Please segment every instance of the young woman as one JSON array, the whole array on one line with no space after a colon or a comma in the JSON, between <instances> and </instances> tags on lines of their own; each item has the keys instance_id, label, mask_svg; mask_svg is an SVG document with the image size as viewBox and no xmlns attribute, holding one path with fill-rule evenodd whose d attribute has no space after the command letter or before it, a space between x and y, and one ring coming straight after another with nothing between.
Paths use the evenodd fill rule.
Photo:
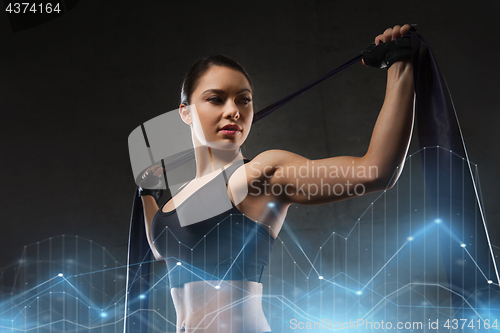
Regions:
<instances>
[{"instance_id":1,"label":"young woman","mask_svg":"<svg viewBox=\"0 0 500 333\"><path fill-rule=\"evenodd\" d=\"M172 295L177 315L177 332L269 332L270 328L262 309L262 273L268 263L273 242L280 231L289 206L293 204L323 204L389 188L396 182L408 149L413 125L413 74L410 59L397 60L388 70L386 96L372 135L368 150L363 157L335 157L312 161L289 151L273 150L263 152L250 161L243 158L240 148L249 134L253 117L253 86L245 70L235 62L221 55L201 60L192 67L184 80L179 111L180 117L191 129L196 161L196 177L188 183L163 206L159 208L154 198L145 192L142 196L148 239L155 257L167 263ZM409 33L410 25L392 27L374 39L376 44L389 42ZM143 177L160 176L163 171L158 167L151 167ZM349 168L364 172L331 174L331 170L343 170Z\"/></svg>"}]
</instances>

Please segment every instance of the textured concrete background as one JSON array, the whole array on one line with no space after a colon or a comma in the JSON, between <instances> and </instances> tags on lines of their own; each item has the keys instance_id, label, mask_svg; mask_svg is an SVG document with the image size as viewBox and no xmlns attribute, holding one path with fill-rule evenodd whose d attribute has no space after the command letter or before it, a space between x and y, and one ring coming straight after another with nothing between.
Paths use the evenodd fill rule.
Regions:
<instances>
[{"instance_id":1,"label":"textured concrete background","mask_svg":"<svg viewBox=\"0 0 500 333\"><path fill-rule=\"evenodd\" d=\"M62 234L85 237L105 246L119 261L125 261L130 208L135 187L128 157L127 136L140 124L177 106L180 84L184 73L197 58L210 53L223 53L239 61L252 76L256 90L255 103L258 110L319 77L357 54L387 27L404 23L417 23L419 31L432 46L453 97L471 160L479 165L486 216L492 231L493 243L500 246L499 227L500 210L497 201L500 194L498 174L500 135L497 125L500 118L497 101L500 72L497 16L500 9L498 1L325 1L279 1L210 3L206 1L91 1L83 0L69 13L44 25L12 34L5 12L0 13L0 108L2 116L1 151L0 268L15 266L24 245ZM339 155L361 155L366 151L373 126L384 97L385 72L357 65L322 84L254 126L243 153L250 158L267 149L276 148L289 150L313 159ZM291 209L287 223L300 235L313 243L336 229L336 222L349 223L365 209L369 198L321 206L303 206ZM418 150L415 139L410 151Z\"/></svg>"}]
</instances>

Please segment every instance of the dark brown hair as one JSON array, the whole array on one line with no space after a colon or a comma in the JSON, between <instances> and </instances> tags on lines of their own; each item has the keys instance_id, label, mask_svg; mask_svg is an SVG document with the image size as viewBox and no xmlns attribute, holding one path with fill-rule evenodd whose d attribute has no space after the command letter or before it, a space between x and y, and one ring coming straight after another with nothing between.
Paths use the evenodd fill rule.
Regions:
<instances>
[{"instance_id":1,"label":"dark brown hair","mask_svg":"<svg viewBox=\"0 0 500 333\"><path fill-rule=\"evenodd\" d=\"M253 84L248 74L242 66L237 62L223 55L212 55L201 59L194 63L186 74L182 83L180 104L190 105L190 103L192 94L196 88L199 80L203 74L213 66L220 66L229 68L241 72L247 79L253 92Z\"/></svg>"}]
</instances>

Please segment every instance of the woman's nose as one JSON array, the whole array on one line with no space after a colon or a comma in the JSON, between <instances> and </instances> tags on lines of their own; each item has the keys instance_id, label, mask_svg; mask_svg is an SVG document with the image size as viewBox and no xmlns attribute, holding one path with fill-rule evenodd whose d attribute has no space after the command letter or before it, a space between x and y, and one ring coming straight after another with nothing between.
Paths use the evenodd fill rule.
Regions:
<instances>
[{"instance_id":1,"label":"woman's nose","mask_svg":"<svg viewBox=\"0 0 500 333\"><path fill-rule=\"evenodd\" d=\"M236 104L232 101L228 101L226 106L224 114L224 118L229 118L238 119L240 116L239 111Z\"/></svg>"}]
</instances>

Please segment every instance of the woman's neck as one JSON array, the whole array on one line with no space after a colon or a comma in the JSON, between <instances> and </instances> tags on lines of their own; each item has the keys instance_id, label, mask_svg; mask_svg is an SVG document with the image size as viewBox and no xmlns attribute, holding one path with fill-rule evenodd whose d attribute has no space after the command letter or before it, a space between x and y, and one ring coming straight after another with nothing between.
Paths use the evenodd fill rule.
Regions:
<instances>
[{"instance_id":1,"label":"woman's neck","mask_svg":"<svg viewBox=\"0 0 500 333\"><path fill-rule=\"evenodd\" d=\"M239 160L243 160L243 157L239 149L235 150L221 150L217 149L207 146L199 146L195 148L196 168L196 178L201 177L221 169L223 169L230 165Z\"/></svg>"}]
</instances>

